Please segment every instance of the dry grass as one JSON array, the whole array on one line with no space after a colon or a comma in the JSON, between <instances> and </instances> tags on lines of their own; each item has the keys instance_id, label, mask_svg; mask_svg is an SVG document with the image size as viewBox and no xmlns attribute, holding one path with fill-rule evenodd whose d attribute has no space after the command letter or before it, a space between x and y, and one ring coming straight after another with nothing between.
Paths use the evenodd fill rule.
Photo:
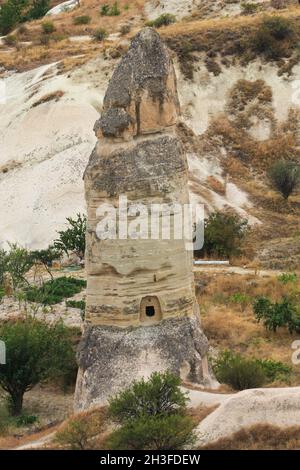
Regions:
<instances>
[{"instance_id":1,"label":"dry grass","mask_svg":"<svg viewBox=\"0 0 300 470\"><path fill-rule=\"evenodd\" d=\"M287 330L283 328L274 333L266 330L264 326L256 322L252 309L252 299L262 295L270 297L275 301L292 290L300 287L300 283L289 286L284 286L274 277L265 278L253 275L223 274L203 274L197 271L196 279L198 285L197 296L201 311L203 329L210 341L210 345L218 351L229 349L247 356L262 359L271 359L285 363L292 366L291 360L292 352L291 345L298 335L290 335ZM300 385L300 369L298 365L293 367L289 383L273 384L271 385ZM244 301L236 302L232 296L237 293L243 295Z\"/></svg>"},{"instance_id":2,"label":"dry grass","mask_svg":"<svg viewBox=\"0 0 300 470\"><path fill-rule=\"evenodd\" d=\"M59 101L59 100L64 94L64 92L60 90L57 90L57 91L47 94L42 97L32 105L32 107L36 107L47 102L52 101Z\"/></svg>"},{"instance_id":3,"label":"dry grass","mask_svg":"<svg viewBox=\"0 0 300 470\"><path fill-rule=\"evenodd\" d=\"M246 428L242 429L231 436L219 440L200 448L202 450L300 450L300 427L296 426L287 428L282 428L265 424L259 424Z\"/></svg>"}]
</instances>

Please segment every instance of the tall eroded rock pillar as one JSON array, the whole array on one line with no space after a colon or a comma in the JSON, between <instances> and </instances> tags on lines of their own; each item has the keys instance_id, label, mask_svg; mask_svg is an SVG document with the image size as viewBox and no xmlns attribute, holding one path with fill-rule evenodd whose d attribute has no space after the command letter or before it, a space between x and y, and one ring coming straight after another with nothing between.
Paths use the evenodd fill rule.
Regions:
<instances>
[{"instance_id":1,"label":"tall eroded rock pillar","mask_svg":"<svg viewBox=\"0 0 300 470\"><path fill-rule=\"evenodd\" d=\"M79 370L74 407L79 410L105 403L107 399L136 379L157 371L171 370L189 381L206 384L210 381L206 356L208 345L200 326L199 310L195 296L192 266L192 251L187 249L187 239L182 229L182 236L178 236L178 229L184 227L179 214L189 203L186 156L176 132L179 107L174 69L167 49L156 32L150 28L144 28L134 39L128 52L123 58L114 72L106 93L101 118L94 124L98 140L84 175L88 215L86 265L88 277L85 332L78 352ZM169 230L172 235L168 238L163 230Z\"/></svg>"}]
</instances>

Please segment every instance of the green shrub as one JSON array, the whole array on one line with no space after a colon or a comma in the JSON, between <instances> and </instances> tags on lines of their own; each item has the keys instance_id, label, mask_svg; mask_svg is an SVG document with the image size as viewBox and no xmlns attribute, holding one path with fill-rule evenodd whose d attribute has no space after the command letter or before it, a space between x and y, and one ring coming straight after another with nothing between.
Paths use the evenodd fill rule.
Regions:
<instances>
[{"instance_id":1,"label":"green shrub","mask_svg":"<svg viewBox=\"0 0 300 470\"><path fill-rule=\"evenodd\" d=\"M83 16L78 16L73 19L73 23L76 25L80 25L89 24L91 21L91 17L87 15L81 15Z\"/></svg>"},{"instance_id":2,"label":"green shrub","mask_svg":"<svg viewBox=\"0 0 300 470\"><path fill-rule=\"evenodd\" d=\"M3 282L3 276L5 272L10 273L13 280L14 289L15 288L27 282L25 277L26 273L30 270L34 263L30 252L24 248L20 247L16 244L9 244L9 251L0 250L0 284L4 283Z\"/></svg>"},{"instance_id":3,"label":"green shrub","mask_svg":"<svg viewBox=\"0 0 300 470\"><path fill-rule=\"evenodd\" d=\"M293 28L291 23L289 19L279 16L272 16L264 18L262 25L262 28L269 32L271 36L275 38L277 40L281 40L285 39L293 34Z\"/></svg>"},{"instance_id":4,"label":"green shrub","mask_svg":"<svg viewBox=\"0 0 300 470\"><path fill-rule=\"evenodd\" d=\"M101 8L100 12L101 16L117 16L121 14L120 10L118 6L118 2L116 2L111 6L108 4L104 4Z\"/></svg>"},{"instance_id":5,"label":"green shrub","mask_svg":"<svg viewBox=\"0 0 300 470\"><path fill-rule=\"evenodd\" d=\"M76 219L73 219L70 217L67 218L68 225L67 229L58 232L59 238L54 241L54 248L59 251L67 254L71 253L75 253L80 259L84 259L85 250L85 246L86 226L87 220L85 215L78 213ZM100 29L96 30L94 34L95 39L95 34L101 36L103 40L106 33L101 27Z\"/></svg>"},{"instance_id":6,"label":"green shrub","mask_svg":"<svg viewBox=\"0 0 300 470\"><path fill-rule=\"evenodd\" d=\"M29 415L23 414L16 419L16 426L19 427L25 426L29 426L37 422L38 420L37 416L33 415Z\"/></svg>"},{"instance_id":7,"label":"green shrub","mask_svg":"<svg viewBox=\"0 0 300 470\"><path fill-rule=\"evenodd\" d=\"M65 327L62 322L50 325L32 318L20 319L14 322L6 322L0 326L0 339L5 342L6 350L6 364L0 367L0 384L2 388L9 396L9 408L12 415L17 416L21 414L24 393L45 379L52 377L61 377L73 367L75 363L75 356L70 337L70 330Z\"/></svg>"},{"instance_id":8,"label":"green shrub","mask_svg":"<svg viewBox=\"0 0 300 470\"><path fill-rule=\"evenodd\" d=\"M238 216L234 214L219 212L214 212L204 222L204 243L203 250L204 254L209 256L226 257L224 258L240 254L241 250L241 245L248 231L248 222L242 219Z\"/></svg>"},{"instance_id":9,"label":"green shrub","mask_svg":"<svg viewBox=\"0 0 300 470\"><path fill-rule=\"evenodd\" d=\"M131 420L111 434L107 442L108 448L119 450L170 450L185 449L193 445L196 440L196 436L193 430L195 424L191 418L186 416L177 415L161 416L158 415L154 416L146 416Z\"/></svg>"},{"instance_id":10,"label":"green shrub","mask_svg":"<svg viewBox=\"0 0 300 470\"><path fill-rule=\"evenodd\" d=\"M255 3L250 3L242 2L241 5L242 10L242 14L246 15L250 15L256 13L259 7L259 4Z\"/></svg>"},{"instance_id":11,"label":"green shrub","mask_svg":"<svg viewBox=\"0 0 300 470\"><path fill-rule=\"evenodd\" d=\"M0 35L5 35L12 31L16 26L20 22L23 8L26 3L26 1L23 2L18 0L8 0L1 4L0 15Z\"/></svg>"},{"instance_id":12,"label":"green shrub","mask_svg":"<svg viewBox=\"0 0 300 470\"><path fill-rule=\"evenodd\" d=\"M83 450L87 449L88 441L91 436L89 421L79 416L69 421L69 422L65 428L56 434L56 441L60 444L66 446L72 450Z\"/></svg>"},{"instance_id":13,"label":"green shrub","mask_svg":"<svg viewBox=\"0 0 300 470\"><path fill-rule=\"evenodd\" d=\"M93 33L93 39L96 41L100 42L104 40L108 35L107 31L103 28L97 28Z\"/></svg>"},{"instance_id":14,"label":"green shrub","mask_svg":"<svg viewBox=\"0 0 300 470\"><path fill-rule=\"evenodd\" d=\"M296 273L282 273L282 274L278 276L278 281L281 283L285 285L289 283L296 283L298 279L298 277Z\"/></svg>"},{"instance_id":15,"label":"green shrub","mask_svg":"<svg viewBox=\"0 0 300 470\"><path fill-rule=\"evenodd\" d=\"M131 28L130 24L125 24L121 26L120 29L120 33L122 36L128 34L130 32Z\"/></svg>"},{"instance_id":16,"label":"green shrub","mask_svg":"<svg viewBox=\"0 0 300 470\"><path fill-rule=\"evenodd\" d=\"M51 21L44 21L42 24L42 29L45 34L51 34L55 31L55 27L53 22Z\"/></svg>"},{"instance_id":17,"label":"green shrub","mask_svg":"<svg viewBox=\"0 0 300 470\"><path fill-rule=\"evenodd\" d=\"M243 311L251 301L251 297L248 295L243 293L239 293L239 292L234 294L229 297L229 302L234 303L232 304L240 305Z\"/></svg>"},{"instance_id":18,"label":"green shrub","mask_svg":"<svg viewBox=\"0 0 300 470\"><path fill-rule=\"evenodd\" d=\"M70 277L62 277L51 280L44 283L41 287L31 286L26 289L25 293L28 301L40 303L44 305L53 305L62 302L65 298L69 298L82 291L82 289L86 287L86 282L87 281Z\"/></svg>"},{"instance_id":19,"label":"green shrub","mask_svg":"<svg viewBox=\"0 0 300 470\"><path fill-rule=\"evenodd\" d=\"M294 331L299 331L300 327L300 317L297 311L297 309L293 301L289 298L285 297L279 302L272 303L271 300L265 297L257 297L253 304L253 310L256 318L258 322L263 321L264 326L269 330L276 332L279 327L287 327L290 333Z\"/></svg>"},{"instance_id":20,"label":"green shrub","mask_svg":"<svg viewBox=\"0 0 300 470\"><path fill-rule=\"evenodd\" d=\"M50 8L50 0L33 0L30 7L28 11L23 18L23 20L31 20L38 19L44 17L49 10Z\"/></svg>"},{"instance_id":21,"label":"green shrub","mask_svg":"<svg viewBox=\"0 0 300 470\"><path fill-rule=\"evenodd\" d=\"M167 13L160 15L159 17L154 20L150 21L147 22L146 25L151 27L160 28L160 27L169 25L176 22L176 18L173 14Z\"/></svg>"},{"instance_id":22,"label":"green shrub","mask_svg":"<svg viewBox=\"0 0 300 470\"><path fill-rule=\"evenodd\" d=\"M283 363L279 361L275 361L271 359L255 359L256 363L261 366L269 382L272 382L276 380L287 380L292 372L292 368L286 364Z\"/></svg>"},{"instance_id":23,"label":"green shrub","mask_svg":"<svg viewBox=\"0 0 300 470\"><path fill-rule=\"evenodd\" d=\"M278 16L273 16L271 17L265 17L262 22L259 28L255 33L252 39L252 49L256 52L263 55L267 58L275 60L285 55L284 40L288 39L292 39L294 32L290 22L288 19Z\"/></svg>"},{"instance_id":24,"label":"green shrub","mask_svg":"<svg viewBox=\"0 0 300 470\"><path fill-rule=\"evenodd\" d=\"M110 435L106 445L113 449L152 449L159 450L180 449L192 444L195 439L193 429L195 425L191 418L186 416L186 396L180 389L180 378L168 372L162 373L153 373L148 381L142 380L134 382L131 387L120 393L109 402L109 415L123 425Z\"/></svg>"},{"instance_id":25,"label":"green shrub","mask_svg":"<svg viewBox=\"0 0 300 470\"><path fill-rule=\"evenodd\" d=\"M215 373L216 377L220 383L224 383L229 385L236 390L241 390L253 388L258 388L264 385L267 381L267 377L263 368L256 360L244 358L239 354L226 350L219 354L217 358L212 361L214 373Z\"/></svg>"},{"instance_id":26,"label":"green shrub","mask_svg":"<svg viewBox=\"0 0 300 470\"><path fill-rule=\"evenodd\" d=\"M139 418L146 416L165 415L169 415L178 413L184 410L186 405L187 399L185 395L180 389L180 378L168 372L163 374L157 373L153 373L150 377L148 381L142 379L133 383L131 387L121 392L109 402L109 415L121 422Z\"/></svg>"},{"instance_id":27,"label":"green shrub","mask_svg":"<svg viewBox=\"0 0 300 470\"><path fill-rule=\"evenodd\" d=\"M69 300L67 301L66 302L66 306L71 308L75 308L83 310L85 310L86 302L82 300L78 301L74 300Z\"/></svg>"},{"instance_id":28,"label":"green shrub","mask_svg":"<svg viewBox=\"0 0 300 470\"><path fill-rule=\"evenodd\" d=\"M268 176L274 189L281 193L284 199L288 199L294 190L299 186L300 182L300 166L292 162L282 160L277 162L270 168L268 172Z\"/></svg>"}]
</instances>

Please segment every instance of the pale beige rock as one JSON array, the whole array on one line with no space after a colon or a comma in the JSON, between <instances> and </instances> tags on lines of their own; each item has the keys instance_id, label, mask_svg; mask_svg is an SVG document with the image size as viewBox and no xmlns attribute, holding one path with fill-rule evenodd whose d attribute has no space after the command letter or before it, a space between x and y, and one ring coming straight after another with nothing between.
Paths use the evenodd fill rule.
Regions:
<instances>
[{"instance_id":1,"label":"pale beige rock","mask_svg":"<svg viewBox=\"0 0 300 470\"><path fill-rule=\"evenodd\" d=\"M217 409L203 420L197 428L198 440L197 445L200 446L216 441L221 438L230 436L241 429L250 426L258 424L267 424L282 427L298 426L300 421L300 387L294 387L292 388L273 388L245 390L236 394L231 396L221 403Z\"/></svg>"},{"instance_id":2,"label":"pale beige rock","mask_svg":"<svg viewBox=\"0 0 300 470\"><path fill-rule=\"evenodd\" d=\"M196 301L192 268L192 251L186 250L187 236L175 238L171 229L171 238L163 238L161 230L157 237L153 237L149 215L154 204L163 204L170 209L169 218L170 228L174 227L176 213L189 203L187 158L176 130L179 107L174 69L168 51L155 30L145 27L135 37L128 52L116 68L105 95L102 115L95 125L95 131L99 140L92 154L84 176L88 216L86 246L87 293L86 304L86 328L78 352L79 371L75 396L75 410L81 410L107 403L109 398L128 386L137 378L148 377L153 372L170 370L188 381L212 385L207 359L208 342L201 329L198 305ZM100 226L103 221L104 208L120 209L120 196L127 197L129 204L135 203L138 210L128 214L128 232L136 232L137 237L120 236L121 224L118 219L115 237L104 238ZM147 236L139 237L142 226ZM161 207L157 219L162 221Z\"/></svg>"}]
</instances>

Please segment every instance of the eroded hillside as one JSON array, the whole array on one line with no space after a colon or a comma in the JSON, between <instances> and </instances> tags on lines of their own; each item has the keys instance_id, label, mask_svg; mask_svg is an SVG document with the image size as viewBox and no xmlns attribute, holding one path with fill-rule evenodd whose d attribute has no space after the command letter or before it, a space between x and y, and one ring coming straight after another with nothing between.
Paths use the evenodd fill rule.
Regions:
<instances>
[{"instance_id":1,"label":"eroded hillside","mask_svg":"<svg viewBox=\"0 0 300 470\"><path fill-rule=\"evenodd\" d=\"M2 38L0 61L5 94L0 106L0 146L1 241L11 240L33 247L47 246L68 215L84 210L82 173L95 142L93 124L101 110L103 95L114 66L127 48L129 40L142 25L166 12L176 15L176 23L159 28L159 32L173 52L182 111L181 135L188 151L191 193L196 200L205 203L207 211L230 207L249 220L254 229L249 241L246 263L258 257L269 267L292 267L299 262L299 194L295 193L287 202L271 189L265 173L270 165L280 158L299 161L299 58L297 49L300 21L298 2L255 2L259 5L248 14L240 1L148 1L118 2L120 14L108 17L99 15L99 4L84 0L78 8L50 17L56 29L44 39L42 20L33 21L13 32L16 41L13 45ZM283 17L287 31L282 37L272 37L272 54L267 53L264 45L263 26L266 17ZM93 39L95 29L105 27L108 36L100 42ZM88 25L76 25L74 19L83 15L91 16Z\"/></svg>"}]
</instances>

